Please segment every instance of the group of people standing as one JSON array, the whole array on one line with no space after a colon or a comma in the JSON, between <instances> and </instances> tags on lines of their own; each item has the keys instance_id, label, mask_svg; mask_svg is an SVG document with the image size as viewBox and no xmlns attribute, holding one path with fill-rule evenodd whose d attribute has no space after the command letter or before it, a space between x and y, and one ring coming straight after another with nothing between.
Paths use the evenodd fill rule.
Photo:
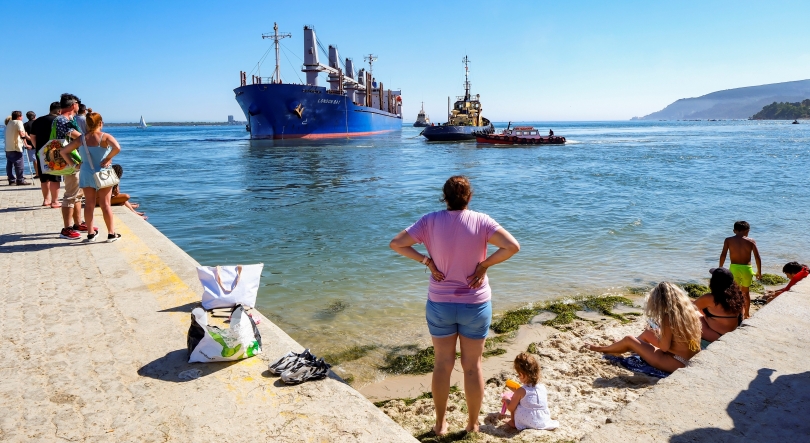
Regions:
<instances>
[{"instance_id":1,"label":"group of people standing","mask_svg":"<svg viewBox=\"0 0 810 443\"><path fill-rule=\"evenodd\" d=\"M449 431L445 417L452 373L459 345L468 415L466 432L478 431L478 418L483 399L484 383L481 365L485 342L492 316L491 291L486 273L489 267L504 262L521 250L518 241L489 216L467 209L474 193L469 180L462 176L452 176L444 183L442 200L447 206L446 210L426 214L391 240L390 247L399 254L419 262L431 272L426 307L426 320L433 344L435 360L432 382L432 393L436 414L435 434L442 435ZM722 335L736 329L749 314L750 298L747 293L754 274L750 261L753 254L758 267L757 278L761 278L761 262L755 241L748 236L750 228L748 223L741 221L734 224L734 236L726 239L718 267L710 270L710 292L692 301L683 289L674 283L660 282L647 296L645 310L649 325L639 336L628 336L608 346L585 345L592 351L611 354L634 352L655 368L669 372L688 366L691 358ZM540 369L533 357L524 353L515 358L515 368L523 385L504 406L513 414L509 424L519 429L553 429L559 424L550 418L545 387L539 384ZM795 283L809 274L806 266L791 261L783 270L791 282L786 288L769 295L769 300L790 289ZM429 255L418 252L413 246L423 243ZM731 270L722 267L728 253L732 263ZM498 248L487 257L487 243Z\"/></svg>"},{"instance_id":2,"label":"group of people standing","mask_svg":"<svg viewBox=\"0 0 810 443\"><path fill-rule=\"evenodd\" d=\"M23 149L27 153L37 172L33 178L39 179L43 198L42 207L61 208L63 224L59 237L70 240L81 240L81 232L87 232L87 241L97 241L98 228L93 225L94 209L97 204L101 209L107 230L107 242L113 242L121 237L115 230L111 207L114 202L126 206L140 216L144 215L135 211L137 205L129 202L129 195L119 193L118 185L113 187L97 189L93 177L94 172L112 166L119 178L124 173L120 165L112 165L112 160L120 151L120 145L112 135L103 132L103 120L101 115L86 107L75 94L62 94L59 101L51 103L48 114L37 118L33 110L27 113L28 122L22 124L22 111L13 111L4 131L9 185L31 185L24 178ZM44 172L38 154L48 141L53 139L66 141L59 154L71 167L77 167L75 173L64 175L52 175ZM70 155L72 151L77 151L82 160L79 166ZM65 185L61 203L58 196L62 181ZM81 204L84 199L84 212Z\"/></svg>"}]
</instances>

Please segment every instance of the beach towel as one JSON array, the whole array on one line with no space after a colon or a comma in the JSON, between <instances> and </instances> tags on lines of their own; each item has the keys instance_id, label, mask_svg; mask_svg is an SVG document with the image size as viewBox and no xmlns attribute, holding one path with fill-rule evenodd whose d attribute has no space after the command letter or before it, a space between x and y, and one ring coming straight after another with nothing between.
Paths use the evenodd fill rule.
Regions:
<instances>
[{"instance_id":1,"label":"beach towel","mask_svg":"<svg viewBox=\"0 0 810 443\"><path fill-rule=\"evenodd\" d=\"M614 364L618 364L631 371L640 373L658 378L664 378L670 375L670 373L660 370L650 365L639 356L635 354L628 357L620 357L608 355L604 355L604 358Z\"/></svg>"}]
</instances>

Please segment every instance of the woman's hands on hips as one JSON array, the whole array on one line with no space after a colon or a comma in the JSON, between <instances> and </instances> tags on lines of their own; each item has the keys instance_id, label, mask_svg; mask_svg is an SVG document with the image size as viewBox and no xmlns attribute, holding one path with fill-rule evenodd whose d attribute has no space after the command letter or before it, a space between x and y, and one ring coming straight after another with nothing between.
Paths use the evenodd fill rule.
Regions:
<instances>
[{"instance_id":1,"label":"woman's hands on hips","mask_svg":"<svg viewBox=\"0 0 810 443\"><path fill-rule=\"evenodd\" d=\"M467 277L468 286L473 289L481 287L483 284L485 275L488 268L479 263L476 267L475 272L471 275Z\"/></svg>"},{"instance_id":2,"label":"woman's hands on hips","mask_svg":"<svg viewBox=\"0 0 810 443\"><path fill-rule=\"evenodd\" d=\"M433 279L439 282L443 281L445 279L445 275L440 271L437 268L434 261L432 259L428 259L428 261L427 266L430 271L432 275Z\"/></svg>"}]
</instances>

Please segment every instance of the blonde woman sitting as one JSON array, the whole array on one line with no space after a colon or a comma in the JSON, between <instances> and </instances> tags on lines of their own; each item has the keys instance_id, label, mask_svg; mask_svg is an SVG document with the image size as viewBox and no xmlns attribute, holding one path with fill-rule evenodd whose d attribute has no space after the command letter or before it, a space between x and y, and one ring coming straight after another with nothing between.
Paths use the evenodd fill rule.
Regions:
<instances>
[{"instance_id":1,"label":"blonde woman sitting","mask_svg":"<svg viewBox=\"0 0 810 443\"><path fill-rule=\"evenodd\" d=\"M638 337L628 336L613 344L606 346L597 346L586 343L587 348L593 351L616 355L633 351L650 365L663 371L671 372L689 365L689 360L700 351L701 329L700 314L685 292L673 283L662 282L650 292L647 298L645 312L651 327L647 329Z\"/></svg>"}]
</instances>

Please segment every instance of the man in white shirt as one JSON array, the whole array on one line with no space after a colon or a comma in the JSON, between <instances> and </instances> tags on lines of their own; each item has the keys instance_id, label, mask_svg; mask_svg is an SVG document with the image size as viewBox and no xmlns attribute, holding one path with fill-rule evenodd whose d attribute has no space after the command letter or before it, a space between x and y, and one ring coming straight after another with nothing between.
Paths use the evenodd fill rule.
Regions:
<instances>
[{"instance_id":1,"label":"man in white shirt","mask_svg":"<svg viewBox=\"0 0 810 443\"><path fill-rule=\"evenodd\" d=\"M23 151L25 144L23 138L27 137L22 120L22 111L13 111L11 116L12 118L6 126L5 131L5 150L7 162L6 168L9 185L29 185L30 183L24 180Z\"/></svg>"}]
</instances>

